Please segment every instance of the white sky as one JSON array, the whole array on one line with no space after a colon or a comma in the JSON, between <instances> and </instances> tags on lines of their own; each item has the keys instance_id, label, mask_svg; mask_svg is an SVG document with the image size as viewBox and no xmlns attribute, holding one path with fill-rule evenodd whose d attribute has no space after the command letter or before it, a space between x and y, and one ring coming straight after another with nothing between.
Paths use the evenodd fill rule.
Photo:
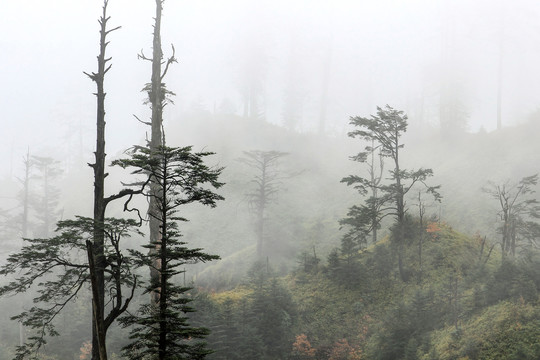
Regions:
<instances>
[{"instance_id":1,"label":"white sky","mask_svg":"<svg viewBox=\"0 0 540 360\"><path fill-rule=\"evenodd\" d=\"M475 132L481 125L489 131L495 128L498 44L501 16L505 23L504 34L503 120L506 125L516 123L540 105L540 2L533 0L517 0L501 4L497 1L479 0L342 0L338 1L294 0L283 1L213 0L166 0L164 9L163 28L164 51L169 52L168 44L174 43L179 61L166 80L170 90L177 92L176 105L169 109L167 121L181 121L180 116L195 101L203 103L210 111L225 98L232 100L241 115L238 83L248 46L262 46L267 60L265 90L268 121L280 124L286 74L291 52L296 54L298 86L304 94L302 131L310 131L315 128L319 111L323 64L327 47L332 43L332 59L329 95L329 131L342 133L349 116L372 114L376 105L389 104L408 111L412 122L424 97L424 121L437 124L435 102L441 76L441 47L443 34L449 35L452 75L458 78L469 115L469 129ZM95 110L94 85L82 72L95 70L98 47L98 18L101 12L102 0L0 0L0 50L2 125L4 140L0 147L5 156L0 176L7 174L11 162L19 162L28 147L33 151L67 158L77 151L81 138L87 152L91 152L94 145ZM122 25L122 29L110 35L109 53L113 58L113 67L106 80L107 102L107 130L109 154L118 152L134 143L140 143L146 129L135 121L132 114L145 118L148 113L140 90L150 77L150 64L136 59L141 48L150 55L154 0L109 0L110 26Z\"/></svg>"}]
</instances>

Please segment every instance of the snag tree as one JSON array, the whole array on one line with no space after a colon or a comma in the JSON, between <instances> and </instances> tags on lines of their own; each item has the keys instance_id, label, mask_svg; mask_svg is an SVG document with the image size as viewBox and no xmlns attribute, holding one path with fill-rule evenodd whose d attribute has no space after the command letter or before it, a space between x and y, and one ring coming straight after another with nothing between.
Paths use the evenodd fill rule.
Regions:
<instances>
[{"instance_id":1,"label":"snag tree","mask_svg":"<svg viewBox=\"0 0 540 360\"><path fill-rule=\"evenodd\" d=\"M515 257L517 248L521 245L526 246L538 247L537 239L540 234L540 226L538 222L540 218L540 204L534 196L535 192L534 188L538 183L538 174L524 177L518 182L514 183L507 181L502 184L497 184L493 182L489 182L487 186L483 188L483 191L499 202L500 208L498 214L501 224L498 230L501 234L501 238L500 242L503 260L508 256Z\"/></svg>"}]
</instances>

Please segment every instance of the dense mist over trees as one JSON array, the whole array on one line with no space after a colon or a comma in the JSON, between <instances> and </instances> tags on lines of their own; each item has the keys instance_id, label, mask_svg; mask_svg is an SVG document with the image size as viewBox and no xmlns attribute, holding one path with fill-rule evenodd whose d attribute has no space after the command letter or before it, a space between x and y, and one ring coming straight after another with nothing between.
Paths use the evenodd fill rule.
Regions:
<instances>
[{"instance_id":1,"label":"dense mist over trees","mask_svg":"<svg viewBox=\"0 0 540 360\"><path fill-rule=\"evenodd\" d=\"M79 359L393 359L538 359L540 355L540 208L538 197L540 112L539 27L540 4L531 0L504 1L394 0L351 2L208 0L186 3L168 0L33 1L0 3L2 39L4 141L0 145L0 304L0 358Z\"/></svg>"},{"instance_id":2,"label":"dense mist over trees","mask_svg":"<svg viewBox=\"0 0 540 360\"><path fill-rule=\"evenodd\" d=\"M211 113L221 109L244 116L246 85L251 81L258 109L267 121L304 131L319 131L321 116L327 133L345 133L349 115L374 113L376 105L390 104L408 113L412 123L424 123L472 131L496 129L499 67L502 63L501 79L502 125L507 126L521 121L536 108L537 74L534 68L540 54L532 43L536 40L535 17L539 10L536 1L423 1L401 2L392 0L359 2L341 1L312 4L302 1L260 1L256 4L243 0L224 3L207 0L188 4L171 3L163 25L163 44L166 51L173 42L185 68L167 81L177 94L169 122L177 122L182 113L201 107ZM82 69L92 69L96 39L94 35L95 19L88 15L99 12L99 3L59 0L52 2L3 2L0 8L3 18L1 29L4 33L17 33L18 37L3 37L2 43L6 50L2 64L11 70L4 75L12 90L3 97L12 123L40 130L17 135L24 136L23 146L13 140L3 145L2 152L11 154L11 161L6 160L6 174L29 144L43 144L38 151L62 152L62 157L73 165L77 156L88 153L93 142L89 141L92 101L86 95L93 88L80 74ZM131 114L142 113L140 85L147 81L146 67L135 57L142 47L141 39L151 40L152 2L119 0L110 4L110 10L124 29L115 34L117 43L110 54L122 64L112 72L109 92L111 127L110 145L114 152L123 150L123 143L136 143L145 131L143 124L133 124ZM18 127L8 124L5 130L11 139ZM35 99L31 107L24 105L29 98ZM52 86L59 92L46 91Z\"/></svg>"}]
</instances>

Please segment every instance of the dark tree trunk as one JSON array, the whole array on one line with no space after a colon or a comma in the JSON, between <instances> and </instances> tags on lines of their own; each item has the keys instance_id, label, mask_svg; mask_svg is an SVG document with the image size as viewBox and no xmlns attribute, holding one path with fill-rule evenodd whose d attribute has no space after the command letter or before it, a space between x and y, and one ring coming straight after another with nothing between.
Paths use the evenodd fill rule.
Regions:
<instances>
[{"instance_id":1,"label":"dark tree trunk","mask_svg":"<svg viewBox=\"0 0 540 360\"><path fill-rule=\"evenodd\" d=\"M151 117L151 131L150 148L154 150L163 145L163 136L162 131L163 113L164 91L162 84L162 59L163 57L160 32L163 0L156 0L156 11L153 38L153 53L151 61L152 65L151 83L151 87L148 94L151 105L152 114ZM156 196L151 196L150 198L148 211L149 215L150 241L151 244L158 244L161 240L159 216L159 211ZM155 263L155 268L150 268L150 272L151 282L157 283L160 281L159 268L159 264ZM159 184L151 183L150 190L152 194L158 194L160 188ZM151 296L151 300L156 305L159 301L159 296L154 292ZM152 254L159 250L157 248L149 250Z\"/></svg>"},{"instance_id":2,"label":"dark tree trunk","mask_svg":"<svg viewBox=\"0 0 540 360\"><path fill-rule=\"evenodd\" d=\"M106 342L106 331L103 320L104 316L102 307L99 301L101 296L97 276L98 272L96 267L93 246L91 242L87 241L86 243L90 274L92 294L93 321L94 325L94 330L93 334L95 334L97 342L97 350L92 346L92 357L96 356L94 353L97 352L97 358L102 360L107 359Z\"/></svg>"},{"instance_id":3,"label":"dark tree trunk","mask_svg":"<svg viewBox=\"0 0 540 360\"><path fill-rule=\"evenodd\" d=\"M159 315L160 321L159 325L160 329L159 340L159 351L158 356L159 360L164 360L167 356L167 335L169 331L167 325L167 309L170 299L168 299L168 288L167 263L168 259L167 248L167 233L168 223L167 225L168 216L167 212L168 206L168 198L165 191L169 186L168 181L167 166L166 159L164 159L163 174L162 184L157 186L161 187L160 208L161 211L159 220L161 231L161 238L159 250L160 254L159 279L160 283L158 302L159 300Z\"/></svg>"},{"instance_id":4,"label":"dark tree trunk","mask_svg":"<svg viewBox=\"0 0 540 360\"><path fill-rule=\"evenodd\" d=\"M108 0L104 0L102 15L99 20L100 26L100 51L98 57L98 73L87 74L96 84L97 90L95 94L97 98L96 131L96 137L95 164L90 164L94 172L94 208L93 215L94 223L93 242L88 252L90 269L92 280L93 306L92 347L92 360L107 360L105 339L106 335L106 330L104 322L104 270L106 266L106 260L104 254L104 220L106 203L104 197L105 161L105 103L104 78L110 67L106 65L109 60L105 56L107 44L106 35L117 28L107 31L107 23L109 19L106 13Z\"/></svg>"}]
</instances>

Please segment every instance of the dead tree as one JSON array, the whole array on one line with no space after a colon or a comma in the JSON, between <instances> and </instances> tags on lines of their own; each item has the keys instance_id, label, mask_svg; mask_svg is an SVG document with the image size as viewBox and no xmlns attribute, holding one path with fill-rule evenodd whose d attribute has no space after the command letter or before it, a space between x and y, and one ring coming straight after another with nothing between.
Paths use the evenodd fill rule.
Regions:
<instances>
[{"instance_id":1,"label":"dead tree","mask_svg":"<svg viewBox=\"0 0 540 360\"><path fill-rule=\"evenodd\" d=\"M104 224L106 204L104 194L105 164L105 100L104 81L106 73L110 70L112 64L107 64L112 58L106 58L106 49L108 44L107 35L120 28L107 29L107 23L110 18L106 14L108 0L104 0L102 15L99 20L100 28L100 49L98 57L98 73L85 74L96 83L97 90L95 94L97 98L96 133L95 163L89 164L94 170L94 227L93 242L88 250L90 269L92 279L93 299L93 314L92 359L107 359L105 340L106 332L104 321L104 270L106 266L106 260L104 256Z\"/></svg>"}]
</instances>

